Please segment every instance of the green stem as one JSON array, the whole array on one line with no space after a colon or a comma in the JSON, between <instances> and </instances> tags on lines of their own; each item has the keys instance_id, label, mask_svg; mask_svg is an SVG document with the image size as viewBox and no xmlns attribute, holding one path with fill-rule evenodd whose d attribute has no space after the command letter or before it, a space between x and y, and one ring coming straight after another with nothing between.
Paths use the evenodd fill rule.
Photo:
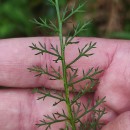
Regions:
<instances>
[{"instance_id":1,"label":"green stem","mask_svg":"<svg viewBox=\"0 0 130 130\"><path fill-rule=\"evenodd\" d=\"M58 20L59 30L59 34L60 44L61 50L62 64L63 77L64 85L66 100L67 109L68 113L68 117L71 125L72 126L72 130L76 130L75 121L75 120L72 113L71 104L69 97L70 96L69 89L67 81L67 70L65 60L65 46L63 42L62 28L62 24L63 24L60 16L59 5L58 0L55 0L56 5L56 9Z\"/></svg>"}]
</instances>

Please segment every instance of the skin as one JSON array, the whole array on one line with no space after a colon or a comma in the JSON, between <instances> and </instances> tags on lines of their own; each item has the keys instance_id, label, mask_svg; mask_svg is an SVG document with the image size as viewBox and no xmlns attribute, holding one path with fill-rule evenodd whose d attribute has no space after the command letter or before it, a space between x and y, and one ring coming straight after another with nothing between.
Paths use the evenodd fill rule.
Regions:
<instances>
[{"instance_id":1,"label":"skin","mask_svg":"<svg viewBox=\"0 0 130 130\"><path fill-rule=\"evenodd\" d=\"M39 65L43 67L48 63L56 68L61 64L52 62L56 58L47 54L35 56L34 54L37 52L31 50L28 46L30 46L32 42L38 44L38 40L42 43L46 43L48 49L50 47L49 43L53 43L53 45L59 45L58 38L54 37L37 37L35 38L24 38L6 39L0 40L0 86L4 86L5 89L0 89L0 130L41 130L45 127L37 128L34 124L38 123L40 119L42 119L43 115L58 111L59 111L66 106L62 103L55 107L52 107L54 100L49 98L43 102L44 101L37 101L38 94L32 94L31 89L37 87L41 87L43 86L49 89L63 90L63 83L60 81L51 81L44 75L40 77L34 77L35 73L31 73L26 70L33 65ZM101 119L106 125L101 130L129 130L130 128L130 71L130 41L126 40L121 40L93 38L78 38L74 39L80 41L79 45L67 46L66 57L66 63L70 63L71 60L79 54L77 50L78 46L81 48L86 44L84 43L89 43L90 41L97 42L96 49L93 49L91 52L96 54L88 58L84 57L72 66L79 69L78 75L81 77L83 67L87 71L91 67L98 67L104 70L102 74L97 75L97 78L99 78L100 82L96 88L95 93L87 96L82 97L81 101L84 103L87 103L88 96L92 98L93 102L98 98L96 97L102 98L106 95L106 102L99 107L106 107L107 114ZM53 129L57 130L59 128L64 125L63 123L53 126ZM85 81L81 83L76 85L77 92L79 90L79 85L84 85ZM85 118L88 118L88 114ZM73 94L70 95L73 96Z\"/></svg>"}]
</instances>

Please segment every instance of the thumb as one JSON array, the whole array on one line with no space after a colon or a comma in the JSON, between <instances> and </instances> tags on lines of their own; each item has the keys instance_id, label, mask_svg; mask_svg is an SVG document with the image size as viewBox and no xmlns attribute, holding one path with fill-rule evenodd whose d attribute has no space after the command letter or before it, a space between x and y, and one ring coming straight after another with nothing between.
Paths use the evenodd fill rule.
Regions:
<instances>
[{"instance_id":1,"label":"thumb","mask_svg":"<svg viewBox=\"0 0 130 130\"><path fill-rule=\"evenodd\" d=\"M128 112L125 112L120 115L112 121L108 123L108 124L101 129L102 130L130 130L130 111L126 111Z\"/></svg>"}]
</instances>

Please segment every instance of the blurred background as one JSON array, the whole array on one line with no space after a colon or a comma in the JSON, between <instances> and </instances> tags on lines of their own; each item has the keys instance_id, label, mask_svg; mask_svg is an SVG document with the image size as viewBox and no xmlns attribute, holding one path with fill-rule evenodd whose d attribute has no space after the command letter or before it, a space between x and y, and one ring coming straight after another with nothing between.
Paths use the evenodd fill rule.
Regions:
<instances>
[{"instance_id":1,"label":"blurred background","mask_svg":"<svg viewBox=\"0 0 130 130\"><path fill-rule=\"evenodd\" d=\"M108 38L129 39L130 39L130 0L87 0L88 2L86 6L84 7L85 13L79 13L73 16L71 20L74 24L81 22L85 20L87 21L89 20L93 21L88 26L88 30L83 33L80 34L80 36L104 37ZM44 28L39 28L32 22L30 21L34 18L38 18L40 17L44 19L44 18L48 18L54 21L56 17L54 8L48 4L48 0L0 0L0 38L8 38L19 37L40 36L45 36L49 35L49 30L43 29ZM76 0L59 0L61 9L62 9L68 4L69 7L73 6ZM68 30L72 30L72 26L68 23L69 24L64 25L64 33L65 35ZM50 34L53 35L55 34Z\"/></svg>"}]
</instances>

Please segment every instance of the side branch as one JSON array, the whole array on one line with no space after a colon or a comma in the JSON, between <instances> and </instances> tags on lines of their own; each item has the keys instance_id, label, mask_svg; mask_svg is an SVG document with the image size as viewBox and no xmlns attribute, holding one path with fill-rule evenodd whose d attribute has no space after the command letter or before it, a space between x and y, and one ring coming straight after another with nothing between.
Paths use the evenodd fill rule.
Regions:
<instances>
[{"instance_id":1,"label":"side branch","mask_svg":"<svg viewBox=\"0 0 130 130\"><path fill-rule=\"evenodd\" d=\"M83 96L87 93L93 92L93 88L97 83L98 82L92 81L92 82L89 87L88 84L82 89L81 87L81 89L74 97L71 101L71 105L74 105L72 104L76 103L76 101L77 101Z\"/></svg>"},{"instance_id":2,"label":"side branch","mask_svg":"<svg viewBox=\"0 0 130 130\"><path fill-rule=\"evenodd\" d=\"M32 43L32 46L28 46L33 50L37 50L39 52L34 55L42 54L42 56L45 52L46 53L53 55L57 57L61 57L58 53L54 53L50 51L47 50L45 42L43 46L39 41L39 43L40 47L39 48L36 44ZM52 47L52 44L51 45ZM52 49L52 48L51 47L51 49Z\"/></svg>"},{"instance_id":3,"label":"side branch","mask_svg":"<svg viewBox=\"0 0 130 130\"><path fill-rule=\"evenodd\" d=\"M40 27L42 27L52 30L56 32L58 32L58 28L56 26L53 22L49 20L47 22L46 18L44 21L42 18L39 18L39 20L35 19L34 18L32 22L36 24Z\"/></svg>"},{"instance_id":4,"label":"side branch","mask_svg":"<svg viewBox=\"0 0 130 130\"><path fill-rule=\"evenodd\" d=\"M92 108L88 109L89 108L83 105L84 106L84 110L85 110L80 116L79 115L75 121L76 122L83 117L88 113L94 111L94 112L98 110L95 109L101 104L105 102L105 97L100 100L97 100L96 103ZM100 117L105 114L105 109L101 110L100 109L100 114L102 112L101 116Z\"/></svg>"},{"instance_id":5,"label":"side branch","mask_svg":"<svg viewBox=\"0 0 130 130\"><path fill-rule=\"evenodd\" d=\"M74 15L75 13L77 13L77 12L83 12L83 10L82 9L84 5L87 3L85 2L81 4L79 2L78 7L76 8L73 6L70 12L70 14L67 15L67 16L66 15L68 11L67 11L67 7L65 9L63 16L62 16L62 22L64 22L69 19L71 16ZM66 16L66 17L65 17Z\"/></svg>"},{"instance_id":6,"label":"side branch","mask_svg":"<svg viewBox=\"0 0 130 130\"><path fill-rule=\"evenodd\" d=\"M96 46L96 43L89 42L91 43L89 45L87 44L81 49L78 48L79 54L76 58L67 65L67 68L70 68L72 64L73 64L77 61L82 57L84 57L82 56L88 57L94 54L92 53L87 54L87 52L94 48L96 48L95 44Z\"/></svg>"},{"instance_id":7,"label":"side branch","mask_svg":"<svg viewBox=\"0 0 130 130\"><path fill-rule=\"evenodd\" d=\"M56 92L58 91L54 92L51 92L51 91L44 88L42 90L37 88L34 90L33 91L38 93L42 95L36 100L41 100L42 98L43 102L47 97L53 98L59 101L57 101L52 105L55 106L61 102L65 102L65 100L64 96L62 92L60 93Z\"/></svg>"},{"instance_id":8,"label":"side branch","mask_svg":"<svg viewBox=\"0 0 130 130\"><path fill-rule=\"evenodd\" d=\"M83 70L83 77L76 81L75 82L70 82L70 83L68 83L68 86L72 86L75 85L77 83L81 82L82 81L86 80L86 79L89 79L90 81L98 80L98 79L93 78L94 76L102 72L103 70L99 70L99 68L96 68L93 73L92 73L93 70L93 68L89 69L89 71L86 73L84 72L84 70ZM91 73L92 73L92 74Z\"/></svg>"},{"instance_id":9,"label":"side branch","mask_svg":"<svg viewBox=\"0 0 130 130\"><path fill-rule=\"evenodd\" d=\"M44 115L45 118L51 121L48 122L44 120L46 119L40 120L40 123L39 124L35 124L39 127L42 126L46 126L46 129L44 130L46 130L50 129L53 124L66 121L66 119L57 119L55 116L55 114L53 114L53 117L51 117L48 115Z\"/></svg>"},{"instance_id":10,"label":"side branch","mask_svg":"<svg viewBox=\"0 0 130 130\"><path fill-rule=\"evenodd\" d=\"M52 80L58 80L62 79L62 77L60 73L60 69L58 69L58 72L52 67L51 66L52 72L51 74L49 71L47 66L47 64L45 69L41 68L43 67L38 66L34 66L31 68L29 68L27 69L31 72L37 72L38 74L34 76L42 76L40 75L45 74L52 77L52 78L49 79ZM52 73L53 73L53 74L52 75Z\"/></svg>"}]
</instances>

